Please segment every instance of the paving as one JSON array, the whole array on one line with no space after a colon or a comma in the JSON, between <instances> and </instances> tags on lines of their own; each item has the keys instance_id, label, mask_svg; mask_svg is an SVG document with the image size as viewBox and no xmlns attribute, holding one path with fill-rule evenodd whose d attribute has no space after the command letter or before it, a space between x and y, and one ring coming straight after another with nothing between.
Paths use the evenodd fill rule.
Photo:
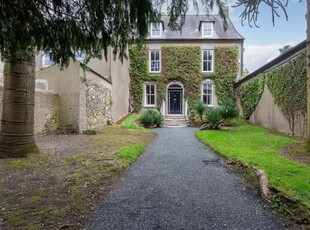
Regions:
<instances>
[{"instance_id":1,"label":"paving","mask_svg":"<svg viewBox=\"0 0 310 230\"><path fill-rule=\"evenodd\" d=\"M194 137L195 128L163 128L154 130L158 133L156 138L139 158L123 175L99 209L89 222L85 229L124 229L128 230L151 229L251 229L284 229L283 225L270 213L269 209L265 209L255 190L250 188L241 176L236 174L226 166L218 156L208 149Z\"/></svg>"}]
</instances>

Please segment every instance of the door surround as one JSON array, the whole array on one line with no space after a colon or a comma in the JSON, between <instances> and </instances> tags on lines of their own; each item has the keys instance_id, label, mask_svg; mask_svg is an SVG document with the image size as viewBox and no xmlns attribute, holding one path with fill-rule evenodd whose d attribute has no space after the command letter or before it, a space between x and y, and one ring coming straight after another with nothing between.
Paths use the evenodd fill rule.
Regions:
<instances>
[{"instance_id":1,"label":"door surround","mask_svg":"<svg viewBox=\"0 0 310 230\"><path fill-rule=\"evenodd\" d=\"M182 83L177 81L172 81L174 82L170 82L167 86L166 93L166 109L168 116L169 114L178 115L183 115L184 113L184 87ZM179 91L180 93L180 110L176 112L177 111L171 111L172 107L172 106L170 103L171 97L170 99L170 94L173 93L173 92L178 94Z\"/></svg>"}]
</instances>

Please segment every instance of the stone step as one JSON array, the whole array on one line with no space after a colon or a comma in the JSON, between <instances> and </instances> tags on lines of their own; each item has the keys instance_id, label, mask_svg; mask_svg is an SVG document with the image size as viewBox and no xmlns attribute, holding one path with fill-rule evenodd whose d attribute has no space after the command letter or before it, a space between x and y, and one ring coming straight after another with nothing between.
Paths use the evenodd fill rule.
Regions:
<instances>
[{"instance_id":1,"label":"stone step","mask_svg":"<svg viewBox=\"0 0 310 230\"><path fill-rule=\"evenodd\" d=\"M187 125L186 121L184 117L183 118L179 117L177 118L173 118L169 117L168 119L167 115L164 122L164 127L187 127Z\"/></svg>"}]
</instances>

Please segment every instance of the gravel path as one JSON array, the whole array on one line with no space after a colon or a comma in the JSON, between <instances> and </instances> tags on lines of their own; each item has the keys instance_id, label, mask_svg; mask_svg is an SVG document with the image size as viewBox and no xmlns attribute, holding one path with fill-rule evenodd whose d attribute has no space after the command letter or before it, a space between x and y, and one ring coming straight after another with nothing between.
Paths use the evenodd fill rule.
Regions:
<instances>
[{"instance_id":1,"label":"gravel path","mask_svg":"<svg viewBox=\"0 0 310 230\"><path fill-rule=\"evenodd\" d=\"M193 128L164 128L155 130L159 134L145 152L126 172L96 214L88 224L86 229L131 229L135 230L144 229L272 229L284 229L282 225L265 209L258 199L255 191L249 189L245 181L225 166L217 155L206 149L195 137Z\"/></svg>"}]
</instances>

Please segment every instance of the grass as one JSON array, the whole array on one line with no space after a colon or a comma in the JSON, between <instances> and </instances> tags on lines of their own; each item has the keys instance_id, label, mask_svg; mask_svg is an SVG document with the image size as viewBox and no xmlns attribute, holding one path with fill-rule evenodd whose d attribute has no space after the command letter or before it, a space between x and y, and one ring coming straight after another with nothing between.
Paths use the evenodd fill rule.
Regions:
<instances>
[{"instance_id":1,"label":"grass","mask_svg":"<svg viewBox=\"0 0 310 230\"><path fill-rule=\"evenodd\" d=\"M61 152L44 152L21 159L0 159L0 229L59 229L63 226L73 226L69 229L83 229L88 217L108 192L114 180L118 178L120 174L144 149L151 141L155 137L155 133L121 129L119 126L107 126L97 131L97 135L71 135L72 139L68 139L65 143L64 149L70 140L75 140L75 142L70 144L76 149L67 149ZM70 135L58 135L56 140L70 138ZM52 143L51 149L58 145L59 142Z\"/></svg>"},{"instance_id":2,"label":"grass","mask_svg":"<svg viewBox=\"0 0 310 230\"><path fill-rule=\"evenodd\" d=\"M297 141L290 138L270 133L266 129L243 123L237 130L229 131L212 130L204 131L197 131L196 136L205 144L211 147L215 151L228 158L228 159L249 164L265 171L268 177L270 186L285 194L291 198L300 202L310 209L310 167L306 165L297 163L280 155L280 149Z\"/></svg>"},{"instance_id":3,"label":"grass","mask_svg":"<svg viewBox=\"0 0 310 230\"><path fill-rule=\"evenodd\" d=\"M149 129L147 129L138 125L138 124L135 122L139 120L140 116L139 114L132 114L123 121L120 127L124 129L136 130L140 130L149 131Z\"/></svg>"},{"instance_id":4,"label":"grass","mask_svg":"<svg viewBox=\"0 0 310 230\"><path fill-rule=\"evenodd\" d=\"M125 147L119 150L116 155L121 159L124 163L129 164L135 161L140 154L144 151L144 146L140 144L136 144L138 145L134 145L126 147Z\"/></svg>"}]
</instances>

